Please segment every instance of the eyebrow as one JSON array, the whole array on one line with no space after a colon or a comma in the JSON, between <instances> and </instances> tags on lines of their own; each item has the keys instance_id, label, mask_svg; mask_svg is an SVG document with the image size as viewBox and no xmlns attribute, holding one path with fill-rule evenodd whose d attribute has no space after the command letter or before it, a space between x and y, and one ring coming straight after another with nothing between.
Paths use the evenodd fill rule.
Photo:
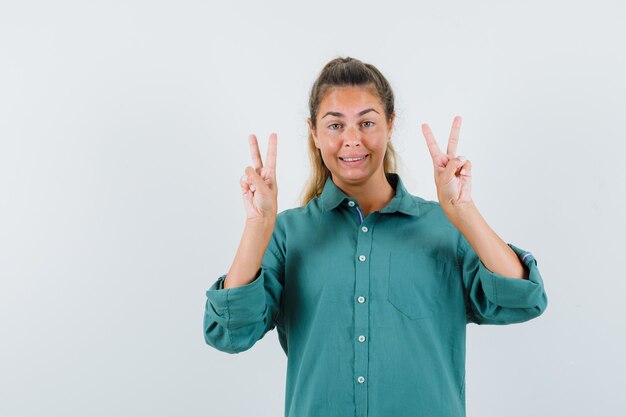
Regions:
<instances>
[{"instance_id":1,"label":"eyebrow","mask_svg":"<svg viewBox=\"0 0 626 417\"><path fill-rule=\"evenodd\" d=\"M322 119L327 116L329 115L337 117L345 117L345 115L341 113L329 111L322 117ZM357 116L361 116L371 111L378 113L375 109L371 108L369 108L364 110L363 110L358 113Z\"/></svg>"}]
</instances>

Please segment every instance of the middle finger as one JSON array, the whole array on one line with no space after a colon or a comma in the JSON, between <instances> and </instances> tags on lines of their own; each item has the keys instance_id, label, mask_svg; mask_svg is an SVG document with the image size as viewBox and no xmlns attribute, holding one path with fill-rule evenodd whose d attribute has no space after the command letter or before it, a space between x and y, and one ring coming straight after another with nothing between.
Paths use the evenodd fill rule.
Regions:
<instances>
[{"instance_id":1,"label":"middle finger","mask_svg":"<svg viewBox=\"0 0 626 417\"><path fill-rule=\"evenodd\" d=\"M460 116L456 116L453 121L447 148L447 154L451 156L451 157L455 157L458 144L459 136L460 129L462 120Z\"/></svg>"},{"instance_id":2,"label":"middle finger","mask_svg":"<svg viewBox=\"0 0 626 417\"><path fill-rule=\"evenodd\" d=\"M258 173L263 168L263 164L260 153L256 136L252 133L249 137L249 143L253 167Z\"/></svg>"}]
</instances>

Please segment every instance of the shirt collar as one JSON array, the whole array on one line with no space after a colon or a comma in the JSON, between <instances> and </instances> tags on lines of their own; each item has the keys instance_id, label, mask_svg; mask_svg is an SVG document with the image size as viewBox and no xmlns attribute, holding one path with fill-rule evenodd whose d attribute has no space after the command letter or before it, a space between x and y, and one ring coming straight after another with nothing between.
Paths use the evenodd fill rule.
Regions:
<instances>
[{"instance_id":1,"label":"shirt collar","mask_svg":"<svg viewBox=\"0 0 626 417\"><path fill-rule=\"evenodd\" d=\"M380 210L380 213L386 213L401 212L410 215L419 216L419 206L413 197L408 193L403 184L402 181L397 173L386 173L385 175L389 183L395 190L395 195L391 201L384 208ZM346 204L351 198L345 194L342 190L337 187L329 176L326 181L320 198L322 207L325 211L334 209L341 204Z\"/></svg>"}]
</instances>

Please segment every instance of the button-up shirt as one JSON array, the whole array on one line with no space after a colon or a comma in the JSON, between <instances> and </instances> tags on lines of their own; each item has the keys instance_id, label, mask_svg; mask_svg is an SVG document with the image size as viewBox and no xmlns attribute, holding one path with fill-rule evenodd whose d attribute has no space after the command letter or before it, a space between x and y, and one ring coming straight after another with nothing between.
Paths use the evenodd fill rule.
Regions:
<instances>
[{"instance_id":1,"label":"button-up shirt","mask_svg":"<svg viewBox=\"0 0 626 417\"><path fill-rule=\"evenodd\" d=\"M204 334L206 343L223 352L236 353L249 349L270 330L277 328L279 341L287 357L285 417L432 417L465 416L465 365L466 323L507 324L527 321L540 315L547 308L547 299L535 259L531 253L508 243L528 271L527 280L503 276L487 269L466 239L448 219L438 203L408 194L398 174L385 174L396 195L385 207L364 217L357 201L347 195L328 179L320 196L311 200L306 206L285 210L278 214L272 237L254 280L247 285L223 289L224 274L206 291Z\"/></svg>"}]
</instances>

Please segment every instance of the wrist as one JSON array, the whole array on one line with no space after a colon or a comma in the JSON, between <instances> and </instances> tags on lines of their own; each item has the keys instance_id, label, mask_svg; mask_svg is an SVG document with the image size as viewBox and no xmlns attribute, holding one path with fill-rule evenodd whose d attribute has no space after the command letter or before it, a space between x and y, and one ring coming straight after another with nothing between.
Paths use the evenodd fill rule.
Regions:
<instances>
[{"instance_id":1,"label":"wrist","mask_svg":"<svg viewBox=\"0 0 626 417\"><path fill-rule=\"evenodd\" d=\"M470 222L480 216L479 212L476 206L472 200L468 202L458 202L455 204L447 204L441 206L443 210L447 216L453 223L464 222Z\"/></svg>"},{"instance_id":2,"label":"wrist","mask_svg":"<svg viewBox=\"0 0 626 417\"><path fill-rule=\"evenodd\" d=\"M276 217L269 219L265 218L257 219L252 220L248 219L245 224L245 230L255 234L268 235L272 235L276 221Z\"/></svg>"}]
</instances>

